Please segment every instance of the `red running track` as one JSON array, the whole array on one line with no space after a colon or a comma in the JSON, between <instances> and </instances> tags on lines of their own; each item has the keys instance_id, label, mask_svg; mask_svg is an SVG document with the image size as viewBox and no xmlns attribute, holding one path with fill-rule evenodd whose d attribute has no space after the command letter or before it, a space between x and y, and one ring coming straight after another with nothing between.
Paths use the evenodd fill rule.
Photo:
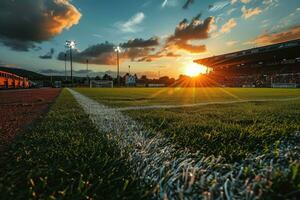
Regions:
<instances>
[{"instance_id":1,"label":"red running track","mask_svg":"<svg viewBox=\"0 0 300 200\"><path fill-rule=\"evenodd\" d=\"M17 90L0 91L0 150L12 142L18 133L19 133L35 121L42 117L49 107L54 101L59 94L61 90L59 89L46 88L44 89L39 89Z\"/></svg>"}]
</instances>

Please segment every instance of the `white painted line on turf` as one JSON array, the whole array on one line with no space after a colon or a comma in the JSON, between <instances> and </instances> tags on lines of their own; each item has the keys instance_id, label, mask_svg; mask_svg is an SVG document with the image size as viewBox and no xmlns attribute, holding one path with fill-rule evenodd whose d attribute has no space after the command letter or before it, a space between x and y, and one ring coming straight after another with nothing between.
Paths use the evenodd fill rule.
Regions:
<instances>
[{"instance_id":1,"label":"white painted line on turf","mask_svg":"<svg viewBox=\"0 0 300 200\"><path fill-rule=\"evenodd\" d=\"M157 199L252 199L259 198L260 193L255 193L253 188L258 188L262 191L267 191L269 187L267 183L272 180L272 175L277 171L283 172L283 176L287 176L290 172L290 162L299 159L300 154L299 147L300 139L299 134L291 139L292 143L288 142L282 142L276 150L276 154L277 160L274 160L274 153L262 154L253 155L239 163L229 164L224 163L223 158L210 156L206 157L199 153L192 153L187 149L183 150L179 150L166 139L159 136L159 134L144 128L142 124L133 120L116 109L111 109L73 90L68 89L101 132L106 133L109 138L116 141L123 153L129 153L128 158L134 173L141 178L143 183L156 186L154 194ZM245 167L252 176L246 177L243 176Z\"/></svg>"},{"instance_id":2,"label":"white painted line on turf","mask_svg":"<svg viewBox=\"0 0 300 200\"><path fill-rule=\"evenodd\" d=\"M294 98L290 98L270 99L262 99L242 100L224 101L206 102L190 104L172 105L161 105L141 106L134 106L115 108L110 108L108 109L113 109L119 111L141 110L164 109L181 108L196 107L211 105L223 105L241 103L246 103L265 102L282 102L287 101L300 100L300 97L292 97Z\"/></svg>"}]
</instances>

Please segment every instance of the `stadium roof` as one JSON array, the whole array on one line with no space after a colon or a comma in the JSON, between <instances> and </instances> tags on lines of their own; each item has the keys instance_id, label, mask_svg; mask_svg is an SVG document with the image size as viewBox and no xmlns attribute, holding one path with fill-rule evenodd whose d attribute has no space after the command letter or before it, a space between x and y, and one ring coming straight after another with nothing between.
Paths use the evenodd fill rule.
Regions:
<instances>
[{"instance_id":1,"label":"stadium roof","mask_svg":"<svg viewBox=\"0 0 300 200\"><path fill-rule=\"evenodd\" d=\"M231 53L206 58L197 60L193 61L195 62L212 68L227 67L232 67L242 65L262 63L272 62L276 62L280 60L287 59L295 59L300 57L300 39L291 41L271 45L255 48L249 49Z\"/></svg>"}]
</instances>

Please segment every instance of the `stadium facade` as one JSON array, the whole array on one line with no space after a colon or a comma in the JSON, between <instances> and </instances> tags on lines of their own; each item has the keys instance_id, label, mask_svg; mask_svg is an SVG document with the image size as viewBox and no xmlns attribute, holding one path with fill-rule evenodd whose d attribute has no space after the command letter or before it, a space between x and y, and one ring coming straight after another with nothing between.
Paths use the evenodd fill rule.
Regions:
<instances>
[{"instance_id":1,"label":"stadium facade","mask_svg":"<svg viewBox=\"0 0 300 200\"><path fill-rule=\"evenodd\" d=\"M28 88L29 86L29 82L27 78L22 77L15 74L3 71L0 71L0 89L11 89L24 88Z\"/></svg>"},{"instance_id":2,"label":"stadium facade","mask_svg":"<svg viewBox=\"0 0 300 200\"><path fill-rule=\"evenodd\" d=\"M261 47L249 49L231 53L195 60L196 63L207 66L213 70L209 75L209 77L217 82L221 85L232 87L300 87L300 39L291 41Z\"/></svg>"}]
</instances>

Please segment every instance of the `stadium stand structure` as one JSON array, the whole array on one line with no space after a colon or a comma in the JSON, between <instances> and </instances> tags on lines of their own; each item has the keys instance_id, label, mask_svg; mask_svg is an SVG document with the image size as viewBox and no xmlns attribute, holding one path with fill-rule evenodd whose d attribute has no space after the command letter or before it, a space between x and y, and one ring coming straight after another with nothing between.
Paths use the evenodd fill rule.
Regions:
<instances>
[{"instance_id":1,"label":"stadium stand structure","mask_svg":"<svg viewBox=\"0 0 300 200\"><path fill-rule=\"evenodd\" d=\"M29 86L29 82L27 78L22 77L15 74L6 72L4 71L0 71L0 89L6 89L23 88L28 88Z\"/></svg>"},{"instance_id":2,"label":"stadium stand structure","mask_svg":"<svg viewBox=\"0 0 300 200\"><path fill-rule=\"evenodd\" d=\"M291 87L300 87L300 39L296 40L270 45L241 51L195 60L194 62L204 65L212 69L212 71L206 76L211 80L213 80L220 85L231 87L282 87L286 88Z\"/></svg>"}]
</instances>

